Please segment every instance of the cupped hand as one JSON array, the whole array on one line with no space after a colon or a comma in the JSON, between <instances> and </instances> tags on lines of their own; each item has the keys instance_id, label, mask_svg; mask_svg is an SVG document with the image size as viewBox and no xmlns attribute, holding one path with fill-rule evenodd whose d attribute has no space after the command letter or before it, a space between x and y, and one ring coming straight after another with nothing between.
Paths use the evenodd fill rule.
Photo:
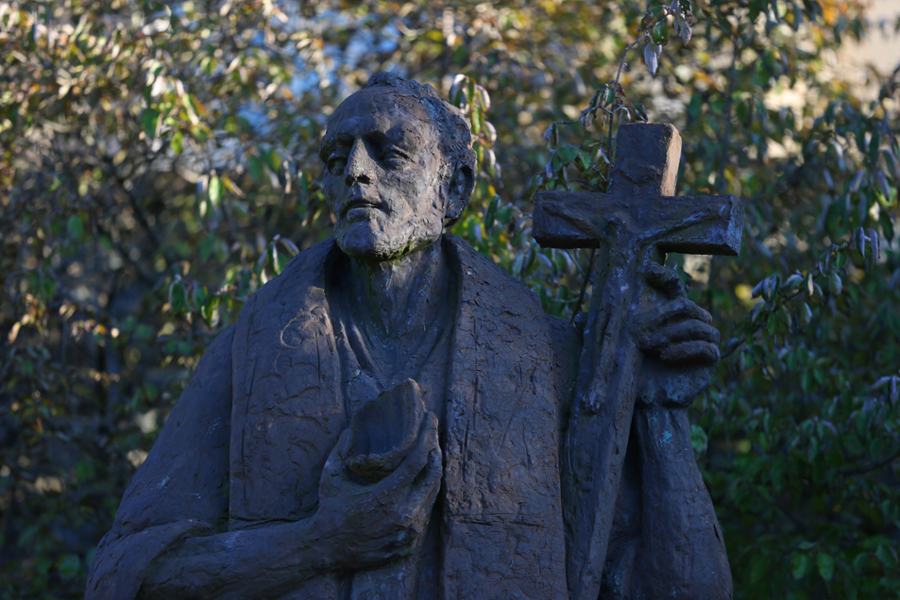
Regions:
<instances>
[{"instance_id":1,"label":"cupped hand","mask_svg":"<svg viewBox=\"0 0 900 600\"><path fill-rule=\"evenodd\" d=\"M409 555L415 551L427 527L439 489L442 475L442 460L438 437L438 419L432 412L424 412L417 439L395 470L375 483L362 482L349 471L342 457L351 441L352 429L345 430L327 460L320 480L319 505L316 517L335 570L369 568L379 566Z\"/></svg>"}]
</instances>

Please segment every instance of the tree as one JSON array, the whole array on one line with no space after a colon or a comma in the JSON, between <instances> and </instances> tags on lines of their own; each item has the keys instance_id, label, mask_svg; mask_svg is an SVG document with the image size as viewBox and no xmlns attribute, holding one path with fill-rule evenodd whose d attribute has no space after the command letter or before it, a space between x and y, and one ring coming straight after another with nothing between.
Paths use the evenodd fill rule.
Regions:
<instances>
[{"instance_id":1,"label":"tree","mask_svg":"<svg viewBox=\"0 0 900 600\"><path fill-rule=\"evenodd\" d=\"M732 193L744 199L747 213L742 257L686 266L692 297L713 312L724 339L718 379L692 410L695 449L725 532L738 598L889 597L900 585L897 544L900 521L900 371L900 317L897 312L900 260L896 233L898 165L898 75L866 74L873 96L828 61L844 40L867 34L866 14L856 1L731 0L650 5L632 0L613 3L512 1L498 5L448 2L368 3L183 2L69 0L64 3L0 2L0 285L0 484L2 597L80 598L92 549L109 526L125 484L145 455L203 349L237 314L243 302L299 250L330 235L331 221L319 182L318 140L332 107L374 72L392 68L433 86L468 112L481 167L472 203L453 230L535 290L549 312L572 320L587 302L590 253L540 249L529 233L534 191L545 188L604 189L617 125L625 120L673 121L685 139L678 193ZM790 107L779 97L787 90L799 98Z\"/></svg>"}]
</instances>

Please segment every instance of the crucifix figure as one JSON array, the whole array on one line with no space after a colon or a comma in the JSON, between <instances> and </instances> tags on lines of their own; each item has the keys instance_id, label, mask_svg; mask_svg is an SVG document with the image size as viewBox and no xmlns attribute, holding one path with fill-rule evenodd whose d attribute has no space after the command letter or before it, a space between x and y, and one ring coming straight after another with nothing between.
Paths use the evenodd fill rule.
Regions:
<instances>
[{"instance_id":1,"label":"crucifix figure","mask_svg":"<svg viewBox=\"0 0 900 600\"><path fill-rule=\"evenodd\" d=\"M717 521L691 452L690 429L684 410L672 410L689 404L698 391L697 378L719 359L714 347L698 341L698 324L685 322L656 333L671 342L657 356L647 352L637 323L659 293L677 298L681 282L673 272L662 267L667 252L698 254L738 255L740 248L744 208L734 195L673 196L682 144L677 130L670 124L631 124L621 126L616 138L616 157L608 193L543 192L537 195L533 234L543 247L600 249L600 259L591 275L594 293L584 332L584 342L569 425L563 444L561 464L567 527L567 578L572 600L594 600L604 585L601 577L606 567L606 587L614 587L612 572L628 580L650 562L655 576L642 583L633 581L624 587L642 588L648 598L696 598L689 590L697 570L718 571L722 588L730 596L730 575ZM623 478L639 478L640 501L620 493ZM683 377L671 386L671 369L681 368ZM630 538L632 547L616 547L616 538ZM626 455L640 454L639 464L628 465ZM672 507L671 500L681 496L685 505ZM636 401L645 408L635 416ZM668 374L669 386L659 384ZM633 431L639 439L628 444ZM686 314L696 308L684 304Z\"/></svg>"}]
</instances>

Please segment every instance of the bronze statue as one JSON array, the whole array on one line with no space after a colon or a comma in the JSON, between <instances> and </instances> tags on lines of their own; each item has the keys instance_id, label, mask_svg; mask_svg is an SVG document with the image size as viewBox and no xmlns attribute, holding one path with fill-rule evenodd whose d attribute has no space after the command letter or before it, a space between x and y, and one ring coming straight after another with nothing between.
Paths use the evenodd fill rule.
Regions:
<instances>
[{"instance_id":1,"label":"bronze statue","mask_svg":"<svg viewBox=\"0 0 900 600\"><path fill-rule=\"evenodd\" d=\"M146 461L130 483L111 531L99 545L89 575L88 600L220 598L363 600L634 598L731 599L731 577L719 526L692 453L686 407L708 383L718 359L718 335L707 313L686 299L679 279L656 262L665 251L734 251L734 235L714 249L716 236L740 226L739 203L714 198L685 201L669 197L674 177L671 161L610 195L616 218L580 217L577 208L598 199L542 197L534 220L546 243L607 245L594 285L598 292L584 332L543 312L536 296L444 228L460 217L473 188L474 153L466 120L429 87L383 72L342 103L330 118L320 154L326 166L324 187L335 214L335 237L304 251L247 302L236 325L223 332L207 350ZM669 158L675 134L656 134ZM663 202L672 209L641 216L654 203ZM651 172L655 157L634 158ZM695 223L693 212L712 215Z\"/></svg>"}]
</instances>

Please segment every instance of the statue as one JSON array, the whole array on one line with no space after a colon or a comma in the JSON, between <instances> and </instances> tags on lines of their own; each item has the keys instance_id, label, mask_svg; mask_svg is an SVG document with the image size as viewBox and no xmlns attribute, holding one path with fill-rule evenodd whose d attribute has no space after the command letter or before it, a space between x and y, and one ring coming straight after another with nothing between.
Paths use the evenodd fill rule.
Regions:
<instances>
[{"instance_id":1,"label":"statue","mask_svg":"<svg viewBox=\"0 0 900 600\"><path fill-rule=\"evenodd\" d=\"M613 191L606 195L543 195L535 212L535 235L545 244L606 246L585 331L545 314L534 294L460 240L442 231L462 214L473 188L474 157L468 125L459 111L439 99L432 88L383 72L343 102L331 116L320 153L326 168L324 187L335 214L335 236L301 253L246 303L237 323L212 342L145 462L129 484L112 528L97 549L89 577L87 600L178 599L192 598L408 600L526 598L540 599L731 598L731 577L719 525L692 454L686 407L707 384L718 360L718 335L707 313L686 299L679 278L656 262L665 251L733 253L740 239L740 205L732 198L671 198L678 157L674 128L656 125L647 148L644 131L621 129Z\"/></svg>"}]
</instances>

